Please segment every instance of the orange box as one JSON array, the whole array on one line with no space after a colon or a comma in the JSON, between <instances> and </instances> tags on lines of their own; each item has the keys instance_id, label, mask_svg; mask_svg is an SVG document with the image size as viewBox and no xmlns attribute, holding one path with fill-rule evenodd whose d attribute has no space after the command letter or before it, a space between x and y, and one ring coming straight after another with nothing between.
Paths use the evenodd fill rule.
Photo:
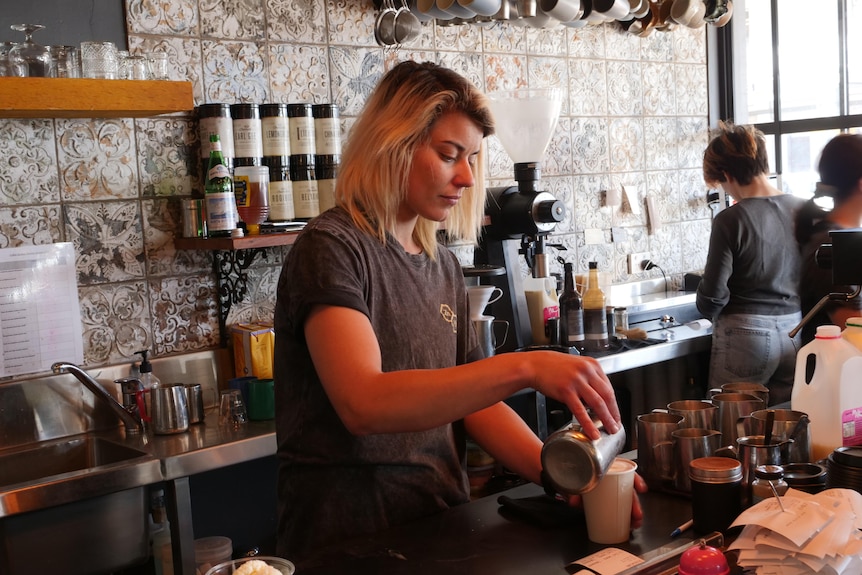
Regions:
<instances>
[{"instance_id":1,"label":"orange box","mask_svg":"<svg viewBox=\"0 0 862 575\"><path fill-rule=\"evenodd\" d=\"M273 375L274 339L274 329L271 322L256 322L235 324L230 327L234 356L236 377L252 376L262 379L271 379Z\"/></svg>"}]
</instances>

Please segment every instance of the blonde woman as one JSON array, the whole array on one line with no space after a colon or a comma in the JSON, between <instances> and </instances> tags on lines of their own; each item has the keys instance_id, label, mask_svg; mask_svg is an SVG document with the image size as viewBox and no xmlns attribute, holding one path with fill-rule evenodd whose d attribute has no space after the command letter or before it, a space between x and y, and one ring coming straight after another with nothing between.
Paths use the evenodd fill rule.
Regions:
<instances>
[{"instance_id":1,"label":"blonde woman","mask_svg":"<svg viewBox=\"0 0 862 575\"><path fill-rule=\"evenodd\" d=\"M353 128L344 152L336 192L337 206L310 222L297 240L285 262L277 293L275 365L279 472L279 554L295 560L328 543L401 524L469 501L469 488L463 460L465 432L506 467L533 482L540 483L542 442L503 400L522 389L533 388L565 403L595 438L599 434L586 415L587 405L612 432L621 425L613 389L596 360L553 352L509 353L483 359L467 313L468 299L460 265L452 253L437 242L442 222L451 237L475 242L480 229L485 195L480 167L484 138L493 132L493 122L485 97L461 76L436 64L407 61L394 66L382 79ZM635 526L640 519L640 506L635 504Z\"/></svg>"}]
</instances>

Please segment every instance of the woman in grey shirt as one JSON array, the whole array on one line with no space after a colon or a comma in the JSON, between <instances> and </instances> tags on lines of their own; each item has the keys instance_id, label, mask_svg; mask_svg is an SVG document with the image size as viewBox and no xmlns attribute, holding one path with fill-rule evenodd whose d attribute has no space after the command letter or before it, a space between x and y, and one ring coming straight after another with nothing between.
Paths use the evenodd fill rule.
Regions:
<instances>
[{"instance_id":1,"label":"woman in grey shirt","mask_svg":"<svg viewBox=\"0 0 862 575\"><path fill-rule=\"evenodd\" d=\"M713 332L709 379L711 389L732 382L751 382L765 384L770 389L770 405L789 401L792 390L799 337L791 339L787 333L801 320L799 293L800 259L794 235L794 217L804 201L775 189L768 180L768 160L764 135L754 127L721 123L705 151L703 169L705 182L712 187L720 186L737 202L718 214L714 220L703 278L697 289L697 307L702 314L713 321Z\"/></svg>"}]
</instances>

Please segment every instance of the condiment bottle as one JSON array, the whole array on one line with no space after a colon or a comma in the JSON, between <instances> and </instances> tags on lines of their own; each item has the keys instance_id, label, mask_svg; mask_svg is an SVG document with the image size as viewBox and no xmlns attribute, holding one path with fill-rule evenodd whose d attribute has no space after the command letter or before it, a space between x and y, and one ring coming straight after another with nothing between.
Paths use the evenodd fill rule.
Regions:
<instances>
[{"instance_id":1,"label":"condiment bottle","mask_svg":"<svg viewBox=\"0 0 862 575\"><path fill-rule=\"evenodd\" d=\"M220 139L216 133L210 136L211 149L205 189L205 198L208 236L215 237L230 237L233 229L237 228L237 214L233 182L229 169L222 154Z\"/></svg>"},{"instance_id":2,"label":"condiment bottle","mask_svg":"<svg viewBox=\"0 0 862 575\"><path fill-rule=\"evenodd\" d=\"M853 345L862 353L862 317L851 317L846 320L845 324L845 328L842 332L842 337Z\"/></svg>"},{"instance_id":3,"label":"condiment bottle","mask_svg":"<svg viewBox=\"0 0 862 575\"><path fill-rule=\"evenodd\" d=\"M570 347L583 348L584 336L584 318L582 297L576 288L574 279L573 264L566 262L564 266L564 285L562 293L559 299L560 314L562 327L562 336L563 344Z\"/></svg>"},{"instance_id":4,"label":"condiment bottle","mask_svg":"<svg viewBox=\"0 0 862 575\"><path fill-rule=\"evenodd\" d=\"M775 487L775 492L780 496L785 494L789 487L784 478L784 470L782 466L778 465L760 465L755 468L755 480L751 483L752 497L752 505L775 496L772 488Z\"/></svg>"},{"instance_id":5,"label":"condiment bottle","mask_svg":"<svg viewBox=\"0 0 862 575\"><path fill-rule=\"evenodd\" d=\"M295 213L293 191L289 168L289 158L285 156L264 157L264 162L269 168L270 173L269 194L269 220L274 221L290 221L295 219Z\"/></svg>"},{"instance_id":6,"label":"condiment bottle","mask_svg":"<svg viewBox=\"0 0 862 575\"><path fill-rule=\"evenodd\" d=\"M287 105L282 103L267 103L259 106L262 130L262 149L264 157L272 157L287 156L291 155L290 146L290 133L287 112Z\"/></svg>"},{"instance_id":7,"label":"condiment bottle","mask_svg":"<svg viewBox=\"0 0 862 575\"><path fill-rule=\"evenodd\" d=\"M292 183L295 218L302 220L306 220L316 217L320 212L318 183L316 177L314 155L295 155L290 155L290 179Z\"/></svg>"},{"instance_id":8,"label":"condiment bottle","mask_svg":"<svg viewBox=\"0 0 862 575\"><path fill-rule=\"evenodd\" d=\"M292 103L287 105L287 112L290 131L290 145L291 155L316 155L315 127L311 104L305 103Z\"/></svg>"},{"instance_id":9,"label":"condiment bottle","mask_svg":"<svg viewBox=\"0 0 862 575\"><path fill-rule=\"evenodd\" d=\"M584 351L602 351L608 349L609 341L605 301L605 295L599 284L597 262L589 262L589 271L587 287L583 296L584 322Z\"/></svg>"},{"instance_id":10,"label":"condiment bottle","mask_svg":"<svg viewBox=\"0 0 862 575\"><path fill-rule=\"evenodd\" d=\"M140 375L139 379L142 385L146 414L150 419L153 413L152 404L153 390L160 386L161 383L159 379L153 372L152 365L148 358L149 350L142 350L135 353L141 356L142 359L138 367Z\"/></svg>"}]
</instances>

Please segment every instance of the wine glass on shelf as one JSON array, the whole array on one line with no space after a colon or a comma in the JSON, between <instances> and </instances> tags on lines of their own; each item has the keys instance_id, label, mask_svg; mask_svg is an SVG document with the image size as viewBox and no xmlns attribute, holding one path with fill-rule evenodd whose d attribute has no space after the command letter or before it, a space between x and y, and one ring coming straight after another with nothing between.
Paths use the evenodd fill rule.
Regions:
<instances>
[{"instance_id":1,"label":"wine glass on shelf","mask_svg":"<svg viewBox=\"0 0 862 575\"><path fill-rule=\"evenodd\" d=\"M44 25L32 24L12 24L11 29L25 33L25 40L10 49L8 59L16 76L47 77L51 76L52 60L49 49L32 41L32 33L44 28Z\"/></svg>"},{"instance_id":2,"label":"wine glass on shelf","mask_svg":"<svg viewBox=\"0 0 862 575\"><path fill-rule=\"evenodd\" d=\"M8 58L9 52L15 44L9 41L0 42L0 76L15 76L16 74Z\"/></svg>"}]
</instances>

